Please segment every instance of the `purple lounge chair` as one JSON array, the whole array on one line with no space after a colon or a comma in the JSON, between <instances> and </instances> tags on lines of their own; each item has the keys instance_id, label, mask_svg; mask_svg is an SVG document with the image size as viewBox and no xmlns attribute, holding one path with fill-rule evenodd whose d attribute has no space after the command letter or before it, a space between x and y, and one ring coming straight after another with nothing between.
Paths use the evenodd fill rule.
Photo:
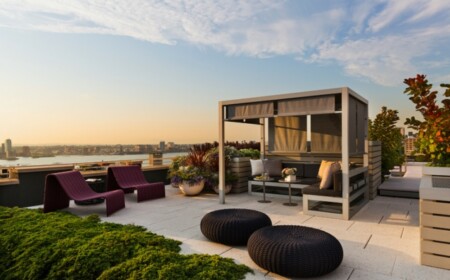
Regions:
<instances>
[{"instance_id":1,"label":"purple lounge chair","mask_svg":"<svg viewBox=\"0 0 450 280\"><path fill-rule=\"evenodd\" d=\"M129 166L117 166L109 167L107 173L107 190L123 189L125 193L131 193L137 190L137 201L139 202L152 199L165 197L165 187L163 182L148 183L145 178L140 166L136 165L131 165Z\"/></svg>"},{"instance_id":2,"label":"purple lounge chair","mask_svg":"<svg viewBox=\"0 0 450 280\"><path fill-rule=\"evenodd\" d=\"M78 201L90 200L97 198L104 198L106 201L106 212L108 217L113 213L125 207L124 194L122 190L117 190L100 193L93 191L89 186L79 171L66 171L68 172L63 172L48 174L46 178L44 194L44 213L63 209L69 207L69 203L71 199Z\"/></svg>"}]
</instances>

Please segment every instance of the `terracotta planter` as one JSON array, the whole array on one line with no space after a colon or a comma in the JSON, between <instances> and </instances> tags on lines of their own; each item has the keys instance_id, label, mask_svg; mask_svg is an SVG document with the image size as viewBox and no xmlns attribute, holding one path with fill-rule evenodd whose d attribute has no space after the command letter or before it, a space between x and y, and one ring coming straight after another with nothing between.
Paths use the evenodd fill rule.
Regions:
<instances>
[{"instance_id":1,"label":"terracotta planter","mask_svg":"<svg viewBox=\"0 0 450 280\"><path fill-rule=\"evenodd\" d=\"M183 194L187 195L188 196L192 196L197 195L203 190L205 181L203 180L195 184L190 184L186 181L183 181L180 185L179 183L179 188Z\"/></svg>"}]
</instances>

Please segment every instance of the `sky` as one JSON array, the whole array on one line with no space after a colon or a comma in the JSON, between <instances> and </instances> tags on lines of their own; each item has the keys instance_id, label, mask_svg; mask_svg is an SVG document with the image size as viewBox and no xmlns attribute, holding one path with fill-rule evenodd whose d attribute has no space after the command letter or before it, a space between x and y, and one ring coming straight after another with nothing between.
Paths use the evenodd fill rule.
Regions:
<instances>
[{"instance_id":1,"label":"sky","mask_svg":"<svg viewBox=\"0 0 450 280\"><path fill-rule=\"evenodd\" d=\"M414 105L404 93L403 79L424 73L437 90L440 83L450 83L450 57L447 52L450 41L450 0L413 0L331 1L315 0L293 1L256 0L238 1L226 0L204 1L87 0L83 1L43 0L0 0L0 142L10 137L15 145L76 144L148 144L163 141L179 143L200 143L218 140L218 101L347 86L369 100L369 117L373 119L383 106L399 111L401 127L405 118L415 114ZM226 139L231 141L258 140L260 128L235 124L226 124Z\"/></svg>"}]
</instances>

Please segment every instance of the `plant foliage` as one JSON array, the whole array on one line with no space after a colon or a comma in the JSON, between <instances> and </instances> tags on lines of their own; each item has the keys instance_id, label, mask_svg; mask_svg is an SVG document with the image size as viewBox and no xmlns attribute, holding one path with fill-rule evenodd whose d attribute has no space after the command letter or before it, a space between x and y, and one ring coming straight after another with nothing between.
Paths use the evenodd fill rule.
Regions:
<instances>
[{"instance_id":1,"label":"plant foliage","mask_svg":"<svg viewBox=\"0 0 450 280\"><path fill-rule=\"evenodd\" d=\"M259 159L260 157L260 150L255 149L251 148L247 148L243 149L239 149L240 157L250 157L252 159Z\"/></svg>"},{"instance_id":2,"label":"plant foliage","mask_svg":"<svg viewBox=\"0 0 450 280\"><path fill-rule=\"evenodd\" d=\"M207 255L183 255L179 254L181 242L165 238L148 231L143 227L132 225L122 225L111 223L101 222L97 215L93 215L83 218L64 212L53 212L44 215L40 209L29 209L0 207L0 279L159 279L243 279L246 273L251 271L248 267L236 264L230 259Z\"/></svg>"},{"instance_id":3,"label":"plant foliage","mask_svg":"<svg viewBox=\"0 0 450 280\"><path fill-rule=\"evenodd\" d=\"M393 110L383 106L380 113L379 112L374 120L369 120L369 139L373 141L381 141L382 157L382 174L389 174L389 170L393 169L395 166L403 164L405 159L404 157L403 138L400 130L401 129L395 126L399 119L397 110Z\"/></svg>"},{"instance_id":4,"label":"plant foliage","mask_svg":"<svg viewBox=\"0 0 450 280\"><path fill-rule=\"evenodd\" d=\"M446 166L450 165L450 98L445 98L441 101L442 106L437 105L437 91L432 91L432 84L429 83L425 75L417 74L417 77L405 79L404 82L408 87L403 91L415 105L416 111L422 113L423 121L418 120L414 117L408 118L405 123L410 128L418 130L418 139L416 143L417 152L424 154L430 161L433 166ZM450 97L450 84L441 84L441 87L445 88L444 97Z\"/></svg>"}]
</instances>

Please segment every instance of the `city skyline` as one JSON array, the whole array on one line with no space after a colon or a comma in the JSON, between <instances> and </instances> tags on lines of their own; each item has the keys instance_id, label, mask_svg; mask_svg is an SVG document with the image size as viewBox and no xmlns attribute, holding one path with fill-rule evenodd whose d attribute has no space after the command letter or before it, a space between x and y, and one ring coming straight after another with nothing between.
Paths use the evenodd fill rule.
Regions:
<instances>
[{"instance_id":1,"label":"city skyline","mask_svg":"<svg viewBox=\"0 0 450 280\"><path fill-rule=\"evenodd\" d=\"M12 138L16 145L81 145L159 143L162 139L180 144L212 142L218 139L218 101L347 86L369 100L369 116L373 119L383 106L400 111L400 127L407 116L416 115L414 106L404 93L403 79L420 73L427 74L435 89L439 89L439 83L450 83L450 62L446 48L450 40L450 1L411 1L380 0L367 2L343 0L330 3L313 1L169 1L154 3L150 1L121 1L104 3L99 1L38 1L4 0L0 5L0 94L2 101L0 139ZM227 124L227 141L259 140L259 127Z\"/></svg>"}]
</instances>

